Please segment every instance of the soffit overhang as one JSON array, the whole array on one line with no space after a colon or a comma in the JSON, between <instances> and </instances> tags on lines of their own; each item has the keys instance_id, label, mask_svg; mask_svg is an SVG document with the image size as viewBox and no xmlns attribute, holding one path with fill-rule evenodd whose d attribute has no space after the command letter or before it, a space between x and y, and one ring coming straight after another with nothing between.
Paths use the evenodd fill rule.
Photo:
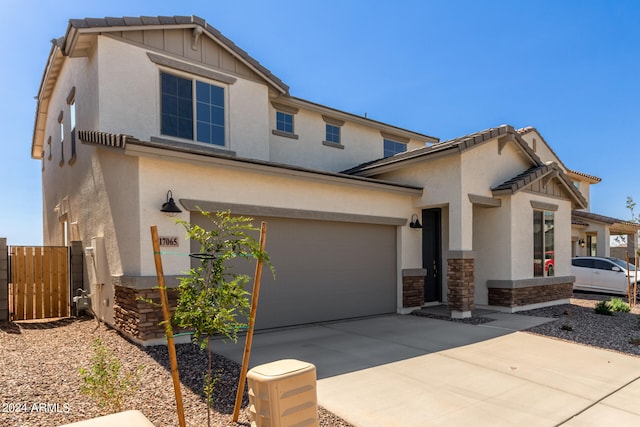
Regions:
<instances>
[{"instance_id":1,"label":"soffit overhang","mask_svg":"<svg viewBox=\"0 0 640 427\"><path fill-rule=\"evenodd\" d=\"M513 195L520 191L525 190L531 191L536 183L540 183L542 188L546 188L552 181L558 184L562 191L571 201L574 208L582 209L587 207L587 202L583 195L578 191L564 172L562 168L555 162L551 162L546 164L533 167L523 172L499 185L492 188L491 190L494 197L507 196Z\"/></svg>"},{"instance_id":2,"label":"soffit overhang","mask_svg":"<svg viewBox=\"0 0 640 427\"><path fill-rule=\"evenodd\" d=\"M144 141L129 135L116 134L94 131L78 131L78 138L82 143L117 151L125 155L155 158L172 161L190 162L206 166L216 166L281 176L286 176L320 182L354 186L360 188L365 188L417 197L423 194L423 187L363 177L352 176L341 173L317 170L252 159L237 157L236 153L207 146L165 140L149 141Z\"/></svg>"},{"instance_id":3,"label":"soffit overhang","mask_svg":"<svg viewBox=\"0 0 640 427\"><path fill-rule=\"evenodd\" d=\"M615 234L636 234L640 229L640 224L616 218L585 211L575 210L572 213L572 221L584 223L590 225L593 223L602 224L608 226L610 233Z\"/></svg>"},{"instance_id":4,"label":"soffit overhang","mask_svg":"<svg viewBox=\"0 0 640 427\"><path fill-rule=\"evenodd\" d=\"M267 69L203 19L196 16L160 16L156 17L92 18L70 19L64 37L52 40L52 45L38 91L31 150L31 157L35 159L41 159L43 154L46 123L49 110L49 101L57 83L60 72L64 64L66 57L81 57L88 56L95 43L98 35L126 31L144 31L166 29L193 29L201 32L218 44L230 54L248 67L268 83L270 87L281 95L288 95L289 87Z\"/></svg>"}]
</instances>

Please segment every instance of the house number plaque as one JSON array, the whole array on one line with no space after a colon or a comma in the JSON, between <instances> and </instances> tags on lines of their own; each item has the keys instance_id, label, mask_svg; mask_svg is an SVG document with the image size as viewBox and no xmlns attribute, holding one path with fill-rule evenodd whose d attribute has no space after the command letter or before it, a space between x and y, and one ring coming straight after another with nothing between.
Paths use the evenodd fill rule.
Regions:
<instances>
[{"instance_id":1,"label":"house number plaque","mask_svg":"<svg viewBox=\"0 0 640 427\"><path fill-rule=\"evenodd\" d=\"M159 243L160 247L179 247L179 239L178 237L170 236L160 236L159 239Z\"/></svg>"}]
</instances>

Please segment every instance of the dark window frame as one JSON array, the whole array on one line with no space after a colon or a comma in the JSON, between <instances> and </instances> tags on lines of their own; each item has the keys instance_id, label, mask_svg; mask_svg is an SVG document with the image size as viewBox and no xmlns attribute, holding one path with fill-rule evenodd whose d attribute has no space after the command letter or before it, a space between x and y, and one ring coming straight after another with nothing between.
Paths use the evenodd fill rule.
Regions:
<instances>
[{"instance_id":1,"label":"dark window frame","mask_svg":"<svg viewBox=\"0 0 640 427\"><path fill-rule=\"evenodd\" d=\"M160 71L160 131L161 135L183 139L212 146L227 147L227 126L226 87L206 81L192 77L187 77L164 71Z\"/></svg>"}]
</instances>

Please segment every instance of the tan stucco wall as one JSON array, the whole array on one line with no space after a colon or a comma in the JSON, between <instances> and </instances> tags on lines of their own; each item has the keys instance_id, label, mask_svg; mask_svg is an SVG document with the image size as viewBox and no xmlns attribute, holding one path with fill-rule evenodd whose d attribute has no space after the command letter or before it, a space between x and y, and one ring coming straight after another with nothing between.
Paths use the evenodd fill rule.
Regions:
<instances>
[{"instance_id":1,"label":"tan stucco wall","mask_svg":"<svg viewBox=\"0 0 640 427\"><path fill-rule=\"evenodd\" d=\"M167 189L171 189L176 200L180 198L281 208L308 210L320 212L407 218L411 216L414 201L412 196L347 185L310 180L295 175L289 176L266 174L262 172L220 167L215 168L196 162L174 162L140 157L140 217L141 229L139 235L142 258L141 275L155 274L152 252L145 249L150 247L149 225L154 222L158 225L160 234L184 236L184 232L169 219L159 212L159 207L164 200ZM183 273L189 267L188 257L169 257L164 268L167 275ZM402 249L415 252L420 240L410 234L410 228L404 225L400 234ZM190 215L185 212L178 217L188 221ZM188 247L181 244L179 252L188 251ZM377 207L372 211L371 206Z\"/></svg>"},{"instance_id":2,"label":"tan stucco wall","mask_svg":"<svg viewBox=\"0 0 640 427\"><path fill-rule=\"evenodd\" d=\"M324 145L326 137L326 124L321 113L314 111L301 109L294 115L294 134L298 135L298 139L278 135L271 132L276 126L276 109L269 103L269 133L271 152L271 160L275 162L337 172L348 169L362 163L384 157L383 138L379 130L356 123L347 121L340 129L341 144L342 148ZM407 145L408 150L424 146L424 144L412 139Z\"/></svg>"},{"instance_id":3,"label":"tan stucco wall","mask_svg":"<svg viewBox=\"0 0 640 427\"><path fill-rule=\"evenodd\" d=\"M187 73L158 65L151 61L147 55L148 50L143 48L104 36L99 36L100 72L100 102L101 110L110 112L101 116L101 131L117 133L123 132L147 141L152 137L181 140L160 134L160 72L164 71L172 74L189 78L194 76ZM232 85L196 76L196 79L225 88L226 104L226 149L235 151L238 156L264 160L269 160L268 128L268 90L266 85L234 76L237 80Z\"/></svg>"}]
</instances>

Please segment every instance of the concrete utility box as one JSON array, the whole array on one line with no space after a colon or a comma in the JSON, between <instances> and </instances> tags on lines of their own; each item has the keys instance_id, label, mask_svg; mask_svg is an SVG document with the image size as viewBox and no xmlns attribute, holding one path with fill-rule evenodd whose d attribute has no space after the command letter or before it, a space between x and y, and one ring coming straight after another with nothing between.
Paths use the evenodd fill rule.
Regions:
<instances>
[{"instance_id":1,"label":"concrete utility box","mask_svg":"<svg viewBox=\"0 0 640 427\"><path fill-rule=\"evenodd\" d=\"M316 387L316 370L313 364L293 359L286 359L254 367L247 373L251 423L251 427L295 427L318 426L317 396Z\"/></svg>"}]
</instances>

